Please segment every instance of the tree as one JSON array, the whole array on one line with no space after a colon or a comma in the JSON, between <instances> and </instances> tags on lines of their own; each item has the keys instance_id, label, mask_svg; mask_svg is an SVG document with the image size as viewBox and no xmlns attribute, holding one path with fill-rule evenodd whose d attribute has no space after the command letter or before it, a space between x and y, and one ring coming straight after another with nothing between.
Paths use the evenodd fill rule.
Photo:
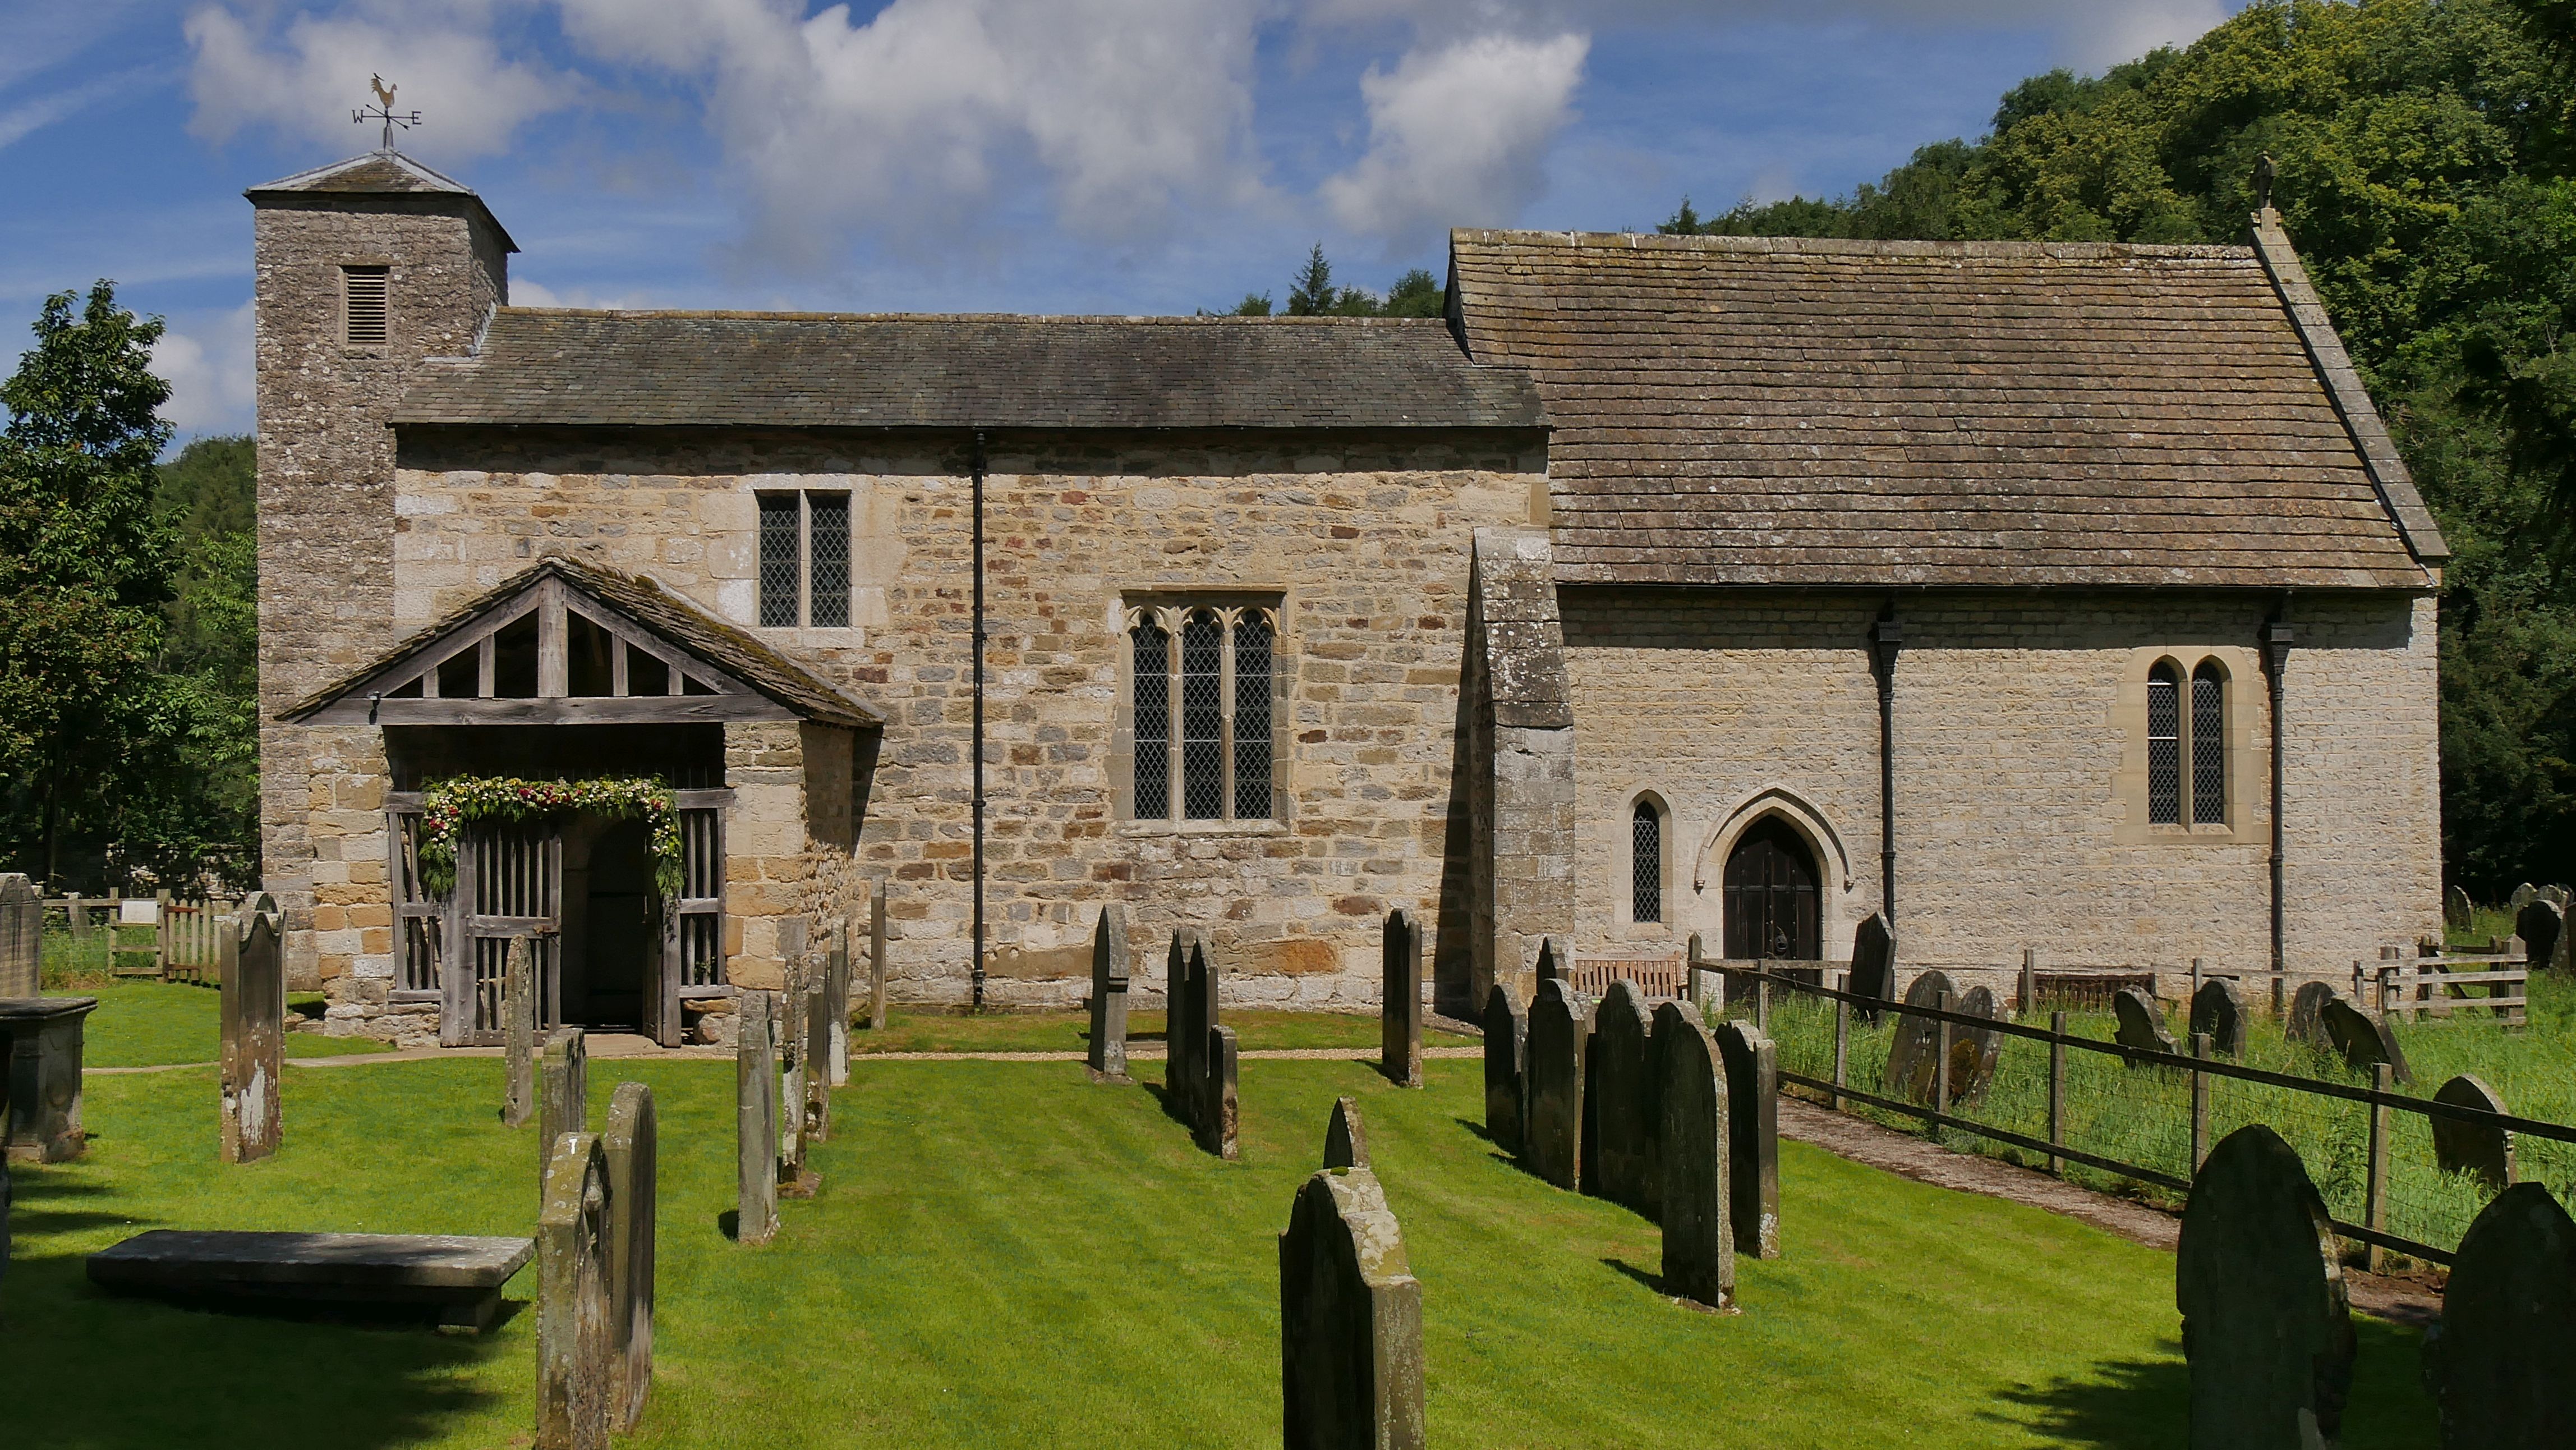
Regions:
<instances>
[{"instance_id":1,"label":"tree","mask_svg":"<svg viewBox=\"0 0 2576 1450\"><path fill-rule=\"evenodd\" d=\"M49 884L57 877L65 829L93 823L110 784L145 758L137 747L169 727L171 699L153 672L163 640L162 606L171 598L172 549L168 529L154 512L155 462L171 433L157 415L169 388L150 372L150 351L163 326L117 307L111 283L94 284L76 320L72 292L48 297L34 326L36 342L0 393L10 418L0 436L0 784L34 816L33 864Z\"/></svg>"},{"instance_id":2,"label":"tree","mask_svg":"<svg viewBox=\"0 0 2576 1450\"><path fill-rule=\"evenodd\" d=\"M1311 250L1309 259L1300 270L1288 295L1286 311L1289 316L1315 316L1333 313L1340 298L1333 284L1331 267L1318 241Z\"/></svg>"}]
</instances>

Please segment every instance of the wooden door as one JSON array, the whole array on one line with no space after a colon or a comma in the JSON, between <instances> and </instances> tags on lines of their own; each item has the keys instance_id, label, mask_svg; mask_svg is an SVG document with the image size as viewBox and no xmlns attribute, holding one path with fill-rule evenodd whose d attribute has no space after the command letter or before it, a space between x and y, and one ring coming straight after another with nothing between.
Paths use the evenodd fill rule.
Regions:
<instances>
[{"instance_id":1,"label":"wooden door","mask_svg":"<svg viewBox=\"0 0 2576 1450\"><path fill-rule=\"evenodd\" d=\"M662 903L663 967L660 991L647 993L646 1031L664 1046L680 1046L687 1025L681 1003L685 999L721 996L726 993L723 904L725 867L723 802L731 797L729 790L679 791L677 817L682 841L682 882L679 898Z\"/></svg>"},{"instance_id":2,"label":"wooden door","mask_svg":"<svg viewBox=\"0 0 2576 1450\"><path fill-rule=\"evenodd\" d=\"M1820 906L1816 868L1803 840L1786 822L1771 816L1748 829L1732 849L1725 867L1722 896L1725 956L1730 959L1818 959L1821 955Z\"/></svg>"},{"instance_id":3,"label":"wooden door","mask_svg":"<svg viewBox=\"0 0 2576 1450\"><path fill-rule=\"evenodd\" d=\"M455 970L445 972L441 1042L457 1045L498 1045L502 1040L501 999L509 942L519 936L531 937L539 1001L538 1024L545 1028L560 1024L559 977L563 846L558 823L538 821L469 827L458 854L455 901L459 929L451 934L462 948Z\"/></svg>"}]
</instances>

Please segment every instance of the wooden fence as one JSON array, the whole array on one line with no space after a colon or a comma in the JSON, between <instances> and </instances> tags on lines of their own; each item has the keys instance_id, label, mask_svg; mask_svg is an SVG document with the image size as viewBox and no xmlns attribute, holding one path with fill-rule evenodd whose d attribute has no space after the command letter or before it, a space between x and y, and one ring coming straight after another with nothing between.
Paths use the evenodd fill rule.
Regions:
<instances>
[{"instance_id":1,"label":"wooden fence","mask_svg":"<svg viewBox=\"0 0 2576 1450\"><path fill-rule=\"evenodd\" d=\"M76 941L85 943L101 932L106 938L112 975L214 985L219 967L220 924L237 910L238 902L228 898L176 899L166 890L148 898L96 898L73 895L46 899L42 905L48 926L57 921Z\"/></svg>"}]
</instances>

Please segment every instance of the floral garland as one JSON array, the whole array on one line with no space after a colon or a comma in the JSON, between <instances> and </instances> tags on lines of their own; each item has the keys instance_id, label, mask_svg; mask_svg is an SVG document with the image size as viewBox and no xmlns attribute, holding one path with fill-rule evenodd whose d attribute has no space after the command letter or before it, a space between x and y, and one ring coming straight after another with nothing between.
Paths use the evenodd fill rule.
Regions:
<instances>
[{"instance_id":1,"label":"floral garland","mask_svg":"<svg viewBox=\"0 0 2576 1450\"><path fill-rule=\"evenodd\" d=\"M587 811L615 818L641 818L648 824L656 888L666 900L677 898L682 886L683 850L673 793L662 780L641 778L549 781L502 777L456 777L435 783L424 793L418 855L423 884L432 896L446 896L455 885L457 843L466 823L487 820L520 820L572 811Z\"/></svg>"}]
</instances>

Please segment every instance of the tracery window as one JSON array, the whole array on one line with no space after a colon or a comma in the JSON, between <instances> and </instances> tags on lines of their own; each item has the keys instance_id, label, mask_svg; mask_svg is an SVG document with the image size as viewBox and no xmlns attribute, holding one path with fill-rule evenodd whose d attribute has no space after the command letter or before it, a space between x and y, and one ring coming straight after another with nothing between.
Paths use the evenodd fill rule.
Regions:
<instances>
[{"instance_id":1,"label":"tracery window","mask_svg":"<svg viewBox=\"0 0 2576 1450\"><path fill-rule=\"evenodd\" d=\"M2216 658L2204 659L2186 678L2180 665L2171 659L2158 661L2150 670L2147 686L2148 821L2155 825L2226 825L2227 818L2226 669Z\"/></svg>"},{"instance_id":2,"label":"tracery window","mask_svg":"<svg viewBox=\"0 0 2576 1450\"><path fill-rule=\"evenodd\" d=\"M1275 611L1263 605L1207 603L1137 606L1127 612L1132 658L1133 813L1137 820L1254 821L1273 817Z\"/></svg>"},{"instance_id":3,"label":"tracery window","mask_svg":"<svg viewBox=\"0 0 2576 1450\"><path fill-rule=\"evenodd\" d=\"M1632 819L1632 921L1643 923L1663 921L1663 816L1653 801L1641 798L1635 803Z\"/></svg>"}]
</instances>

